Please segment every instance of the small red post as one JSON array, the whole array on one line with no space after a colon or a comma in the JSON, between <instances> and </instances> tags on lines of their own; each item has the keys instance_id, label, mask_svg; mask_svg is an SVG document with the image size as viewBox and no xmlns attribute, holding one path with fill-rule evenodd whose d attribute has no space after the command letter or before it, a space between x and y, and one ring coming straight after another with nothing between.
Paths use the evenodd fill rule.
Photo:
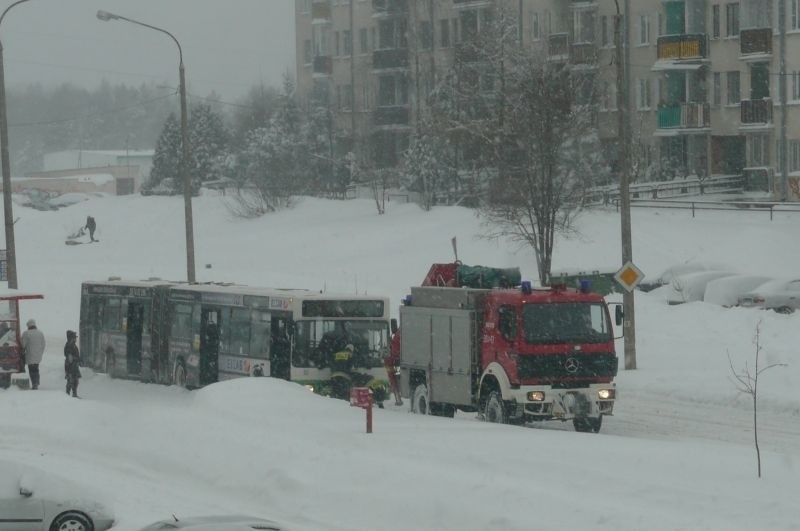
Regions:
<instances>
[{"instance_id":1,"label":"small red post","mask_svg":"<svg viewBox=\"0 0 800 531\"><path fill-rule=\"evenodd\" d=\"M366 433L372 433L372 420L373 398L373 393L371 389L365 387L363 388L351 388L350 401L351 406L366 409Z\"/></svg>"}]
</instances>

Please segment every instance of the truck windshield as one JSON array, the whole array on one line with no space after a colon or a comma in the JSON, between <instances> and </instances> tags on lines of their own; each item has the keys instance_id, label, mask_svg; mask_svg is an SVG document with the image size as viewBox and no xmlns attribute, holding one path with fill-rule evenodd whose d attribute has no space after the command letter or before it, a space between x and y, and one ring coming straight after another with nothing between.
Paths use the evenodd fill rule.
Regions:
<instances>
[{"instance_id":1,"label":"truck windshield","mask_svg":"<svg viewBox=\"0 0 800 531\"><path fill-rule=\"evenodd\" d=\"M524 305L522 313L524 338L527 343L538 344L579 343L601 343L611 341L612 333L605 305L598 303L588 303L568 302L566 303L530 303Z\"/></svg>"},{"instance_id":2,"label":"truck windshield","mask_svg":"<svg viewBox=\"0 0 800 531\"><path fill-rule=\"evenodd\" d=\"M345 349L348 344L353 346L357 366L366 368L383 366L383 357L388 354L389 326L385 320L300 320L296 324L292 362L295 367L319 367L327 365L330 359L337 352Z\"/></svg>"}]
</instances>

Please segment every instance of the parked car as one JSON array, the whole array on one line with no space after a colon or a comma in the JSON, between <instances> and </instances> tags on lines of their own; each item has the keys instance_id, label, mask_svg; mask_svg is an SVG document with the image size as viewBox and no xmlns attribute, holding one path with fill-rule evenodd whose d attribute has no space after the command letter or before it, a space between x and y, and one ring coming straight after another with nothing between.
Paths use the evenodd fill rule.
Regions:
<instances>
[{"instance_id":1,"label":"parked car","mask_svg":"<svg viewBox=\"0 0 800 531\"><path fill-rule=\"evenodd\" d=\"M251 531L255 530L276 531L286 531L285 527L273 521L259 518L240 515L217 515L213 516L207 516L180 518L174 517L154 523L139 531L164 531L178 529L196 531Z\"/></svg>"},{"instance_id":2,"label":"parked car","mask_svg":"<svg viewBox=\"0 0 800 531\"><path fill-rule=\"evenodd\" d=\"M707 284L703 301L727 307L737 306L740 297L772 279L769 277L749 275L734 275L734 276L719 278L711 281Z\"/></svg>"},{"instance_id":3,"label":"parked car","mask_svg":"<svg viewBox=\"0 0 800 531\"><path fill-rule=\"evenodd\" d=\"M703 301L708 283L717 279L733 276L734 273L727 271L702 271L698 272L674 276L671 280L670 284L666 288L666 299L669 304L681 304L686 302Z\"/></svg>"},{"instance_id":4,"label":"parked car","mask_svg":"<svg viewBox=\"0 0 800 531\"><path fill-rule=\"evenodd\" d=\"M102 504L86 494L82 493L82 489L67 480L9 462L0 461L0 531L104 531L110 529L114 522L114 518Z\"/></svg>"},{"instance_id":5,"label":"parked car","mask_svg":"<svg viewBox=\"0 0 800 531\"><path fill-rule=\"evenodd\" d=\"M644 282L640 283L637 287L640 291L648 292L670 284L675 277L681 276L693 273L712 271L725 270L726 266L696 262L686 262L673 265L665 270L658 276L654 278L646 278Z\"/></svg>"},{"instance_id":6,"label":"parked car","mask_svg":"<svg viewBox=\"0 0 800 531\"><path fill-rule=\"evenodd\" d=\"M739 297L738 304L743 307L753 307L767 309L771 309L779 313L789 314L800 308L800 279L793 279L789 280L775 280L765 283L753 290Z\"/></svg>"}]
</instances>

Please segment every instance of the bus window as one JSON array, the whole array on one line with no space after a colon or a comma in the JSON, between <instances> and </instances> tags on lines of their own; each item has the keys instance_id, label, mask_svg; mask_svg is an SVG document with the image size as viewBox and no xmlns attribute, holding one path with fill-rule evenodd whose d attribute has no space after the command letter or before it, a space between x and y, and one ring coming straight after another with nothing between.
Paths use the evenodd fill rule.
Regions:
<instances>
[{"instance_id":1,"label":"bus window","mask_svg":"<svg viewBox=\"0 0 800 531\"><path fill-rule=\"evenodd\" d=\"M192 339L192 306L187 304L175 304L172 309L172 318L171 337L175 338Z\"/></svg>"},{"instance_id":2,"label":"bus window","mask_svg":"<svg viewBox=\"0 0 800 531\"><path fill-rule=\"evenodd\" d=\"M248 309L234 308L231 312L229 327L230 332L227 352L236 355L248 355L250 342L250 313Z\"/></svg>"},{"instance_id":3,"label":"bus window","mask_svg":"<svg viewBox=\"0 0 800 531\"><path fill-rule=\"evenodd\" d=\"M121 303L121 299L117 298L108 298L104 306L103 317L103 329L107 330L116 331L121 329L121 320L120 315Z\"/></svg>"},{"instance_id":4,"label":"bus window","mask_svg":"<svg viewBox=\"0 0 800 531\"><path fill-rule=\"evenodd\" d=\"M269 359L270 329L271 317L269 313L260 311L253 311L251 314L251 323L250 346L249 351L251 357L265 359Z\"/></svg>"}]
</instances>

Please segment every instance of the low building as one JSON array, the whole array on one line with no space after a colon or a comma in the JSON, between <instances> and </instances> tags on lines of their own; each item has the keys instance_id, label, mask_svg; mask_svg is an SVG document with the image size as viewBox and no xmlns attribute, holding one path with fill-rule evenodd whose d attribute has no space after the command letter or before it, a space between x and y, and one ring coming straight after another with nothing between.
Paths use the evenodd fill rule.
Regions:
<instances>
[{"instance_id":1,"label":"low building","mask_svg":"<svg viewBox=\"0 0 800 531\"><path fill-rule=\"evenodd\" d=\"M139 166L105 166L106 167L59 170L28 173L25 177L13 178L11 182L12 192L19 193L28 190L38 190L57 195L69 193L105 193L113 195L126 195L138 192L141 186L140 171Z\"/></svg>"}]
</instances>

